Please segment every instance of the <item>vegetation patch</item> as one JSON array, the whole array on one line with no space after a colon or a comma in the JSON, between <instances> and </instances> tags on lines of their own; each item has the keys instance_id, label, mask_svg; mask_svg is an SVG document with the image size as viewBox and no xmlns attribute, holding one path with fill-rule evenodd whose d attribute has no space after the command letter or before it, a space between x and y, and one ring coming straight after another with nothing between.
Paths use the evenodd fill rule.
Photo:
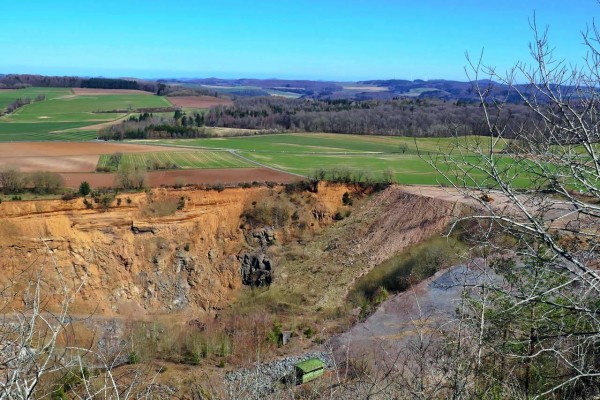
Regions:
<instances>
[{"instance_id":1,"label":"vegetation patch","mask_svg":"<svg viewBox=\"0 0 600 400\"><path fill-rule=\"evenodd\" d=\"M395 293L403 291L433 275L438 271L458 261L458 252L465 245L456 238L448 238L434 237L404 251L374 268L368 273L357 281L350 293L348 298L352 305L361 307L363 316L367 315L373 311L375 307L387 298L388 293Z\"/></svg>"},{"instance_id":2,"label":"vegetation patch","mask_svg":"<svg viewBox=\"0 0 600 400\"><path fill-rule=\"evenodd\" d=\"M123 167L144 168L149 171L155 170L176 169L209 169L232 168L254 168L257 166L252 163L225 151L183 151L181 152L130 153L126 154L121 153L102 155L100 158L96 170L100 172L108 172L115 171Z\"/></svg>"}]
</instances>

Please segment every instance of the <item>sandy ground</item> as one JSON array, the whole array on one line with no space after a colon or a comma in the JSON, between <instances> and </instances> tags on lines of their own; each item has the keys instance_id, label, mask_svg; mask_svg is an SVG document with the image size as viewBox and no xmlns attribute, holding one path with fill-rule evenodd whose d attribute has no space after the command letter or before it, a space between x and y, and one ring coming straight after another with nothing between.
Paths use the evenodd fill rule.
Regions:
<instances>
[{"instance_id":1,"label":"sandy ground","mask_svg":"<svg viewBox=\"0 0 600 400\"><path fill-rule=\"evenodd\" d=\"M100 155L120 152L125 153L131 153L165 151L181 151L181 148L131 144L96 142L86 142L82 143L74 142L53 142L25 143L0 143L0 168L14 167L24 172L40 171L63 172L94 172Z\"/></svg>"},{"instance_id":2,"label":"sandy ground","mask_svg":"<svg viewBox=\"0 0 600 400\"><path fill-rule=\"evenodd\" d=\"M163 185L188 184L195 184L199 185L210 184L221 184L228 185L237 184L243 182L267 182L288 183L297 181L301 178L292 175L264 168L231 168L227 169L207 169L160 171L147 173L149 186L156 187ZM101 173L61 173L64 182L64 186L72 188L78 188L82 181L87 181L93 187L109 187L115 185L115 174Z\"/></svg>"},{"instance_id":3,"label":"sandy ground","mask_svg":"<svg viewBox=\"0 0 600 400\"><path fill-rule=\"evenodd\" d=\"M83 88L72 88L74 94L79 95L105 95L128 94L151 95L154 94L149 92L138 90L114 89L105 89Z\"/></svg>"},{"instance_id":4,"label":"sandy ground","mask_svg":"<svg viewBox=\"0 0 600 400\"><path fill-rule=\"evenodd\" d=\"M183 96L179 97L168 97L168 100L175 106L185 108L210 108L219 105L231 105L232 101L227 99L219 98L208 96Z\"/></svg>"}]
</instances>

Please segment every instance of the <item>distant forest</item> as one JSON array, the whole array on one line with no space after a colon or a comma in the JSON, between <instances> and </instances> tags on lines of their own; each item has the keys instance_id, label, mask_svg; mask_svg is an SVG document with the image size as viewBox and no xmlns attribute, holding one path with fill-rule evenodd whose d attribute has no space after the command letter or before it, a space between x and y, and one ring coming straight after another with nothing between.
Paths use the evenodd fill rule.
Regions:
<instances>
[{"instance_id":1,"label":"distant forest","mask_svg":"<svg viewBox=\"0 0 600 400\"><path fill-rule=\"evenodd\" d=\"M99 137L106 140L207 137L204 126L254 130L266 132L319 132L349 134L421 137L445 137L455 135L490 135L489 128L484 119L482 108L473 104L421 99L409 100L367 101L294 99L274 97L238 98L232 106L217 106L202 114L185 115L179 111L171 118L159 118L151 115L131 118L123 123L106 128L101 131ZM508 105L501 118L515 128L532 123L534 119L530 112L524 106Z\"/></svg>"},{"instance_id":2,"label":"distant forest","mask_svg":"<svg viewBox=\"0 0 600 400\"><path fill-rule=\"evenodd\" d=\"M223 127L243 129L274 130L289 132L319 132L353 134L425 137L438 137L454 135L489 135L489 128L484 119L482 109L477 104L423 99L408 100L404 99L382 101L378 100L357 101L345 100L288 99L275 97L264 97L260 98L241 98L236 100L233 106L218 106L209 110L205 117L205 125L213 127ZM516 126L527 124L533 117L526 107L517 105L508 105L501 118Z\"/></svg>"},{"instance_id":3,"label":"distant forest","mask_svg":"<svg viewBox=\"0 0 600 400\"><path fill-rule=\"evenodd\" d=\"M34 86L35 87L56 87L79 88L117 89L140 90L155 93L157 93L161 86L159 83L131 79L93 78L86 78L67 76L48 76L24 74L14 74L8 75L0 76L0 89L16 89Z\"/></svg>"},{"instance_id":4,"label":"distant forest","mask_svg":"<svg viewBox=\"0 0 600 400\"><path fill-rule=\"evenodd\" d=\"M118 89L139 90L153 93L163 96L193 96L204 95L216 97L223 97L223 95L213 90L209 90L204 88L194 88L184 87L180 85L168 85L160 82L148 81L136 79L94 78L87 78L63 76L49 76L22 74L14 74L10 75L0 75L0 89L19 89L29 87L55 87L78 88L113 89Z\"/></svg>"}]
</instances>

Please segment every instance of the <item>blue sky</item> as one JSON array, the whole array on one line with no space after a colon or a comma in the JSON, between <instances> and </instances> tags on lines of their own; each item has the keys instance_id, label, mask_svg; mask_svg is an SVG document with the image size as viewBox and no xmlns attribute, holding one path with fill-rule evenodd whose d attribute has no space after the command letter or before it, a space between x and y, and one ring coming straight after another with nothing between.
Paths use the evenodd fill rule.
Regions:
<instances>
[{"instance_id":1,"label":"blue sky","mask_svg":"<svg viewBox=\"0 0 600 400\"><path fill-rule=\"evenodd\" d=\"M69 75L160 77L260 77L351 80L392 78L403 79L449 79L464 80L465 50L475 55L485 48L485 61L504 71L515 61L527 59L531 34L528 23L535 10L539 25L550 25L550 37L558 56L576 64L581 63L584 53L580 32L600 13L600 5L594 0L553 1L499 0L495 1L381 0L223 0L219 1L93 0L24 0L17 2L4 1L0 6L0 73L31 73Z\"/></svg>"}]
</instances>

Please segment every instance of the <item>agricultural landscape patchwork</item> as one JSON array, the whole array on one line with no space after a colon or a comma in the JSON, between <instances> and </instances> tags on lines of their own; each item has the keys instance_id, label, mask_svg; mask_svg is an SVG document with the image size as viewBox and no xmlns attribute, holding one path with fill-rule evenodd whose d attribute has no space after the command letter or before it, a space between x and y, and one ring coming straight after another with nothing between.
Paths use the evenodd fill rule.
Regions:
<instances>
[{"instance_id":1,"label":"agricultural landscape patchwork","mask_svg":"<svg viewBox=\"0 0 600 400\"><path fill-rule=\"evenodd\" d=\"M134 140L129 143L144 144L157 148L144 154L129 154L127 145L121 150L125 155L119 165L147 166L150 160L155 160L157 169L167 169L270 168L306 177L318 169L346 170L359 175L359 179L381 180L385 173L393 175L395 181L406 184L437 184L445 181L427 162L451 149L455 140L451 138L421 138L363 135L343 135L328 133L301 133L259 134L254 130L233 130L235 135L248 135L244 137L231 137L226 128L212 128L211 133L215 138ZM113 125L146 111L154 111L159 115L170 115L176 104L186 106L184 112L202 112L201 107L213 107L220 104L227 104L227 100L208 96L168 97L157 96L147 92L124 90L49 88L27 88L23 89L0 91L0 106L7 106L14 99L44 95L45 99L24 106L9 114L0 117L0 142L89 142L82 147L82 157L101 147L94 142L101 128ZM119 168L105 168L110 153L102 153L93 169L88 166L78 172L94 173L114 172ZM47 154L35 164L42 170L46 161L50 170L61 172L74 172L72 168L57 171L52 154ZM0 157L0 166L12 163L17 154ZM35 160L28 155L26 169ZM465 142L476 141L476 137L465 137ZM181 149L173 154L174 146Z\"/></svg>"},{"instance_id":2,"label":"agricultural landscape patchwork","mask_svg":"<svg viewBox=\"0 0 600 400\"><path fill-rule=\"evenodd\" d=\"M271 362L262 364L261 382L248 398L264 398L281 386L283 371L299 361L313 358L330 370L339 352L376 365L390 352L398 352L414 334L406 322L415 316L415 302L436 306L444 319L452 319L454 292L439 289L435 302L427 283L445 279L443 268L455 271L470 245L461 226L447 238L440 237L457 218L472 211L473 201L446 187L453 183L495 188L481 160L493 155L495 168L519 190L531 184L530 159L519 156L518 142L508 139L496 140L482 133L477 106L416 99L429 91L411 87L404 99L356 101L302 98L293 87L260 89L270 96L246 99L224 97L231 92L255 92L256 87L171 87L156 85L157 93L132 89L32 87L0 91L0 209L0 269L10 270L12 261L50 253L61 273L48 277L48 288L58 287L60 278L76 282L83 269L88 280L70 305L75 316L94 314L72 324L81 337L100 335L91 346L98 351L114 337L121 339L127 355L115 368L127 368L139 362L161 371L156 384L189 392L191 379L216 381L221 386L241 384L258 347ZM359 83L342 87L345 96L357 92L383 95L388 89ZM468 164L469 181L461 181L453 156ZM366 132L363 118L381 122L377 134ZM413 300L399 294L416 282L419 293ZM506 199L480 196L477 201L502 206ZM378 318L393 321L388 330L402 333L387 337ZM422 117L429 120L411 136L398 134L409 131ZM284 328L290 335L291 346L283 345ZM333 346L329 352L318 351L330 339ZM344 348L347 340L357 340L354 349ZM52 297L48 307L58 306Z\"/></svg>"}]
</instances>

